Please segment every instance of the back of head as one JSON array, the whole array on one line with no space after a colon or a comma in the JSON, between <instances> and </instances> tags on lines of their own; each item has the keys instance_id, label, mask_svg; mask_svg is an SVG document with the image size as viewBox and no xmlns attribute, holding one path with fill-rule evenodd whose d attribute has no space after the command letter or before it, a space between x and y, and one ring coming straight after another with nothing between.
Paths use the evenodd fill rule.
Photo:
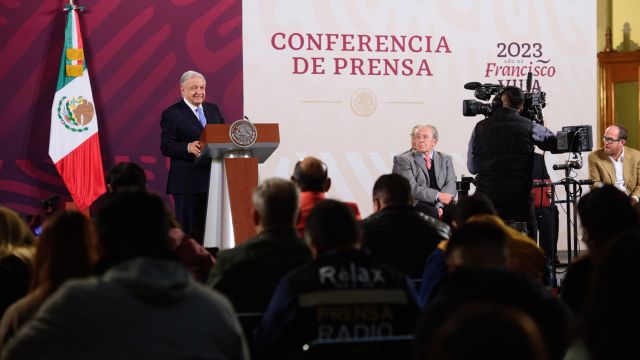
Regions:
<instances>
[{"instance_id":1,"label":"back of head","mask_svg":"<svg viewBox=\"0 0 640 360\"><path fill-rule=\"evenodd\" d=\"M129 162L122 162L117 164L111 169L107 175L107 184L110 191L114 193L127 190L128 191L142 191L146 190L147 182L146 176L143 169L137 164Z\"/></svg>"},{"instance_id":2,"label":"back of head","mask_svg":"<svg viewBox=\"0 0 640 360\"><path fill-rule=\"evenodd\" d=\"M521 89L517 87L511 86L506 86L501 93L501 99L503 103L503 106L518 110L524 103L524 95Z\"/></svg>"},{"instance_id":3,"label":"back of head","mask_svg":"<svg viewBox=\"0 0 640 360\"><path fill-rule=\"evenodd\" d=\"M462 197L456 204L453 217L454 222L459 226L467 222L468 219L476 215L484 214L493 215L498 214L492 202L485 194L476 192L471 196Z\"/></svg>"},{"instance_id":4,"label":"back of head","mask_svg":"<svg viewBox=\"0 0 640 360\"><path fill-rule=\"evenodd\" d=\"M463 225L453 234L447 245L447 260L449 264L455 267L462 267L478 269L505 269L508 264L508 255L506 233L496 224L485 222L471 222Z\"/></svg>"},{"instance_id":5,"label":"back of head","mask_svg":"<svg viewBox=\"0 0 640 360\"><path fill-rule=\"evenodd\" d=\"M614 237L604 249L601 260L594 269L590 291L585 310L585 342L596 359L635 358L638 354L636 342L637 333L627 330L632 326L640 322L640 310L637 305L640 299L634 285L640 275L640 268L636 262L640 248L640 231L639 227L633 227L618 236Z\"/></svg>"},{"instance_id":6,"label":"back of head","mask_svg":"<svg viewBox=\"0 0 640 360\"><path fill-rule=\"evenodd\" d=\"M600 188L594 189L582 197L578 205L578 211L585 236L585 241L589 248L596 253L600 252L605 245L612 237L628 228L638 225L638 216L630 202L630 198L621 191L611 185L605 185Z\"/></svg>"},{"instance_id":7,"label":"back of head","mask_svg":"<svg viewBox=\"0 0 640 360\"><path fill-rule=\"evenodd\" d=\"M0 258L9 255L14 254L17 249L32 246L35 242L35 237L18 213L4 206L0 206Z\"/></svg>"},{"instance_id":8,"label":"back of head","mask_svg":"<svg viewBox=\"0 0 640 360\"><path fill-rule=\"evenodd\" d=\"M386 174L379 177L375 183L373 189L373 199L379 199L384 206L401 205L411 205L413 201L411 191L411 187L408 180L402 176L397 174Z\"/></svg>"},{"instance_id":9,"label":"back of head","mask_svg":"<svg viewBox=\"0 0 640 360\"><path fill-rule=\"evenodd\" d=\"M107 202L97 213L96 223L99 245L102 251L103 261L107 267L138 257L147 257L171 259L172 255L169 239L169 218L162 199L157 195L150 193L138 191L139 192L121 192Z\"/></svg>"},{"instance_id":10,"label":"back of head","mask_svg":"<svg viewBox=\"0 0 640 360\"><path fill-rule=\"evenodd\" d=\"M286 229L293 228L297 219L299 207L299 190L293 182L278 178L272 178L264 181L253 191L253 203L254 209L258 212L263 229L284 228Z\"/></svg>"},{"instance_id":11,"label":"back of head","mask_svg":"<svg viewBox=\"0 0 640 360\"><path fill-rule=\"evenodd\" d=\"M452 360L483 359L508 360L515 359L525 360L542 360L548 358L540 330L532 318L520 310L502 305L487 303L475 303L465 307L460 311L452 315L435 333L427 359Z\"/></svg>"},{"instance_id":12,"label":"back of head","mask_svg":"<svg viewBox=\"0 0 640 360\"><path fill-rule=\"evenodd\" d=\"M88 276L96 257L95 231L91 222L87 217L77 212L60 212L48 221L37 243L34 265L34 274L32 284L33 289L40 287L47 293L51 293L69 278Z\"/></svg>"},{"instance_id":13,"label":"back of head","mask_svg":"<svg viewBox=\"0 0 640 360\"><path fill-rule=\"evenodd\" d=\"M355 247L359 240L359 229L352 210L347 206L341 202L334 200L323 200L314 206L307 220L305 227L305 237L316 250L317 254L321 254L330 250L351 248Z\"/></svg>"},{"instance_id":14,"label":"back of head","mask_svg":"<svg viewBox=\"0 0 640 360\"><path fill-rule=\"evenodd\" d=\"M292 177L292 180L299 186L302 191L325 192L327 189L328 173L328 169L325 163L314 157L307 157L296 163Z\"/></svg>"}]
</instances>

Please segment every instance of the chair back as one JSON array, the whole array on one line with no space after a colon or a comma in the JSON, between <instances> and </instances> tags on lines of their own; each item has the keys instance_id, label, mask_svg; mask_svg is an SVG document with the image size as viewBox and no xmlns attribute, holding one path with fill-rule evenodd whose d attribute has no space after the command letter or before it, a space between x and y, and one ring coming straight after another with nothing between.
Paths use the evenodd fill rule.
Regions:
<instances>
[{"instance_id":1,"label":"chair back","mask_svg":"<svg viewBox=\"0 0 640 360\"><path fill-rule=\"evenodd\" d=\"M262 312L246 312L242 313L237 313L236 316L241 326L246 340L250 350L253 354L255 348L254 339L254 331L260 324L262 320L264 313Z\"/></svg>"},{"instance_id":2,"label":"chair back","mask_svg":"<svg viewBox=\"0 0 640 360\"><path fill-rule=\"evenodd\" d=\"M396 336L362 338L323 340L314 340L303 346L303 354L302 359L308 360L323 359L337 360L344 359L365 359L369 360L386 359L402 360L411 358L412 344L414 339L413 335L394 335Z\"/></svg>"}]
</instances>

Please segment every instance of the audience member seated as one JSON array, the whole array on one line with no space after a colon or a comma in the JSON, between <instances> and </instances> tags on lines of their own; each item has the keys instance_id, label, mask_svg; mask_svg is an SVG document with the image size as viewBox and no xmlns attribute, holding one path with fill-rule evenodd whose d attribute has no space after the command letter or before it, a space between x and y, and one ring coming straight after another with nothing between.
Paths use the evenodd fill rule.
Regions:
<instances>
[{"instance_id":1,"label":"audience member seated","mask_svg":"<svg viewBox=\"0 0 640 360\"><path fill-rule=\"evenodd\" d=\"M313 340L334 339L345 339L392 336L412 333L418 313L412 286L401 272L378 260L360 249L358 225L351 210L340 201L326 200L317 204L310 214L305 227L305 237L310 245L314 261L288 274L279 284L270 303L257 334L257 349L262 358L269 359L292 358L300 352L304 344Z\"/></svg>"},{"instance_id":2,"label":"audience member seated","mask_svg":"<svg viewBox=\"0 0 640 360\"><path fill-rule=\"evenodd\" d=\"M522 311L510 306L479 302L470 304L447 320L434 335L434 339L429 349L428 359L449 360L472 359L511 360L543 360L548 359L541 334L533 319Z\"/></svg>"},{"instance_id":3,"label":"audience member seated","mask_svg":"<svg viewBox=\"0 0 640 360\"><path fill-rule=\"evenodd\" d=\"M374 256L401 270L412 279L419 279L422 275L427 257L431 254L441 240L449 238L450 234L449 226L434 218L425 215L412 206L413 201L409 181L401 175L393 174L387 174L378 178L373 187L373 214L361 222L363 233L363 245Z\"/></svg>"},{"instance_id":4,"label":"audience member seated","mask_svg":"<svg viewBox=\"0 0 640 360\"><path fill-rule=\"evenodd\" d=\"M582 197L578 205L578 212L581 221L583 240L588 248L589 252L573 261L570 265L561 286L561 298L571 309L577 315L581 312L584 302L587 297L591 271L597 264L603 250L613 237L638 224L638 216L631 204L630 197L612 185L604 185L603 187L594 189Z\"/></svg>"},{"instance_id":5,"label":"audience member seated","mask_svg":"<svg viewBox=\"0 0 640 360\"><path fill-rule=\"evenodd\" d=\"M467 223L472 222L481 222L494 224L502 229L507 235L507 245L510 255L509 269L516 272L523 273L540 282L543 283L544 277L545 259L543 250L537 245L535 241L522 232L516 230L504 223L502 219L496 215L484 214L479 214L467 219Z\"/></svg>"},{"instance_id":6,"label":"audience member seated","mask_svg":"<svg viewBox=\"0 0 640 360\"><path fill-rule=\"evenodd\" d=\"M170 229L169 234L171 247L176 257L189 271L194 278L201 283L205 282L212 268L215 264L216 260L206 248L184 232L177 220L167 209L168 216L170 217Z\"/></svg>"},{"instance_id":7,"label":"audience member seated","mask_svg":"<svg viewBox=\"0 0 640 360\"><path fill-rule=\"evenodd\" d=\"M220 294L198 284L184 267L175 261L169 242L169 221L163 201L159 196L143 192L123 192L116 195L102 207L97 216L96 223L100 252L111 266L101 278L70 280L60 287L43 305L30 322L24 325L4 349L3 359L67 359L78 358L105 359L214 358L237 359L248 358L246 344L231 304Z\"/></svg>"},{"instance_id":8,"label":"audience member seated","mask_svg":"<svg viewBox=\"0 0 640 360\"><path fill-rule=\"evenodd\" d=\"M18 213L6 207L0 206L0 316L4 313L7 308L16 301L27 294L30 280L34 250L35 237Z\"/></svg>"},{"instance_id":9,"label":"audience member seated","mask_svg":"<svg viewBox=\"0 0 640 360\"><path fill-rule=\"evenodd\" d=\"M231 301L237 312L264 312L279 281L286 273L312 260L309 249L301 238L299 238L295 229L295 224L298 214L299 191L294 183L283 179L273 178L264 181L253 193L253 220L258 235L232 249L222 251L218 255L217 264L212 268L207 284L225 294Z\"/></svg>"},{"instance_id":10,"label":"audience member seated","mask_svg":"<svg viewBox=\"0 0 640 360\"><path fill-rule=\"evenodd\" d=\"M603 252L590 280L590 287L584 310L578 323L582 325L579 332L579 340L572 345L566 355L564 360L605 359L631 359L640 357L637 345L637 334L636 327L640 322L640 313L638 292L635 286L640 276L640 268L637 264L637 258L640 251L640 228L634 227L618 237L612 239Z\"/></svg>"},{"instance_id":11,"label":"audience member seated","mask_svg":"<svg viewBox=\"0 0 640 360\"><path fill-rule=\"evenodd\" d=\"M453 203L456 192L456 177L451 156L435 150L439 138L437 128L432 125L415 126L412 130L412 150L398 155L394 156L392 172L404 176L410 183L412 190L412 195L415 201L414 206L427 215L437 218L443 217L443 208Z\"/></svg>"},{"instance_id":12,"label":"audience member seated","mask_svg":"<svg viewBox=\"0 0 640 360\"><path fill-rule=\"evenodd\" d=\"M147 179L144 171L140 166L135 163L129 162L120 162L110 169L105 178L106 182L107 191L92 203L90 210L91 214L96 214L106 201L113 197L113 195L123 191L146 191L147 187Z\"/></svg>"},{"instance_id":13,"label":"audience member seated","mask_svg":"<svg viewBox=\"0 0 640 360\"><path fill-rule=\"evenodd\" d=\"M314 157L306 157L296 163L291 180L298 185L300 192L300 214L296 224L296 228L300 236L304 236L304 229L306 220L315 204L325 199L325 193L331 188L331 179L328 175L328 169L326 164L322 161ZM344 202L354 213L357 220L361 218L360 212L357 204L352 202Z\"/></svg>"},{"instance_id":14,"label":"audience member seated","mask_svg":"<svg viewBox=\"0 0 640 360\"><path fill-rule=\"evenodd\" d=\"M451 273L440 293L426 308L419 322L416 332L415 344L416 350L414 355L416 359L426 359L429 349L434 343L434 335L450 318L471 303L478 301L517 308L532 318L541 331L550 359L561 359L565 352L570 313L539 281L535 281L526 275L508 270L509 252L507 245L507 236L504 229L492 223L474 222L465 224L452 235L447 247L447 264ZM502 342L493 345L503 346Z\"/></svg>"},{"instance_id":15,"label":"audience member seated","mask_svg":"<svg viewBox=\"0 0 640 360\"><path fill-rule=\"evenodd\" d=\"M502 219L498 217L495 208L487 196L481 193L476 193L471 196L464 197L455 205L453 225L455 229L468 222L486 222L491 223L502 229L507 235L507 246L510 252L510 258L509 269L514 271L523 273L542 282L544 278L544 253L534 241L524 234L506 225ZM427 260L420 289L420 298L425 305L435 297L447 278L446 263L444 259L447 243L443 241Z\"/></svg>"},{"instance_id":16,"label":"audience member seated","mask_svg":"<svg viewBox=\"0 0 640 360\"><path fill-rule=\"evenodd\" d=\"M213 256L198 242L185 234L180 225L172 214L170 214L170 233L171 246L179 261L190 271L194 278L200 282L205 282L210 270L215 263ZM146 191L147 187L147 180L143 169L137 164L129 162L121 162L114 166L109 172L106 177L107 187L108 191L105 196L107 199L118 193L125 191ZM105 271L99 265L98 272Z\"/></svg>"},{"instance_id":17,"label":"audience member seated","mask_svg":"<svg viewBox=\"0 0 640 360\"><path fill-rule=\"evenodd\" d=\"M34 315L46 299L52 294L68 279L85 277L89 276L97 256L94 227L90 220L78 212L62 212L49 219L42 234L37 241L31 284L31 289L28 295L19 300L7 309L0 323L0 349L16 333L18 329Z\"/></svg>"}]
</instances>

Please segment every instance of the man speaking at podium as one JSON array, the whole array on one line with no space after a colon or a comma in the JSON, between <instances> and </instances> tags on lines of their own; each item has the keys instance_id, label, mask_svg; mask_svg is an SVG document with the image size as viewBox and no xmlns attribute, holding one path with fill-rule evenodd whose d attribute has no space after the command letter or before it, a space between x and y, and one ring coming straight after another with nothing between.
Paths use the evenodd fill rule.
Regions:
<instances>
[{"instance_id":1,"label":"man speaking at podium","mask_svg":"<svg viewBox=\"0 0 640 360\"><path fill-rule=\"evenodd\" d=\"M170 158L170 166L166 192L174 197L176 217L183 227L184 231L202 244L203 243L207 204L211 161L206 158L198 160L204 150L205 144L201 144L198 140L206 124L220 124L224 122L217 105L204 102L206 91L206 81L203 75L194 71L186 71L180 79L180 91L183 99L163 111L161 119L161 150L164 155Z\"/></svg>"}]
</instances>

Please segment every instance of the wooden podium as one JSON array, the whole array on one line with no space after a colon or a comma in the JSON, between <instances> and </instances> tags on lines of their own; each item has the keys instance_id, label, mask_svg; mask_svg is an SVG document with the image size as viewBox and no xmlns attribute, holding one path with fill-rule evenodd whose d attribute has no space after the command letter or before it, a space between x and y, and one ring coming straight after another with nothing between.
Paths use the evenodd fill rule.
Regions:
<instances>
[{"instance_id":1,"label":"wooden podium","mask_svg":"<svg viewBox=\"0 0 640 360\"><path fill-rule=\"evenodd\" d=\"M205 247L217 247L221 249L231 248L256 235L252 217L252 193L258 184L258 164L266 161L279 145L279 124L266 123L264 124L254 124L257 133L255 142L249 146L245 147L237 145L231 139L230 131L232 124L210 124L205 127L199 140L206 145L206 150L212 159L204 243Z\"/></svg>"}]
</instances>

